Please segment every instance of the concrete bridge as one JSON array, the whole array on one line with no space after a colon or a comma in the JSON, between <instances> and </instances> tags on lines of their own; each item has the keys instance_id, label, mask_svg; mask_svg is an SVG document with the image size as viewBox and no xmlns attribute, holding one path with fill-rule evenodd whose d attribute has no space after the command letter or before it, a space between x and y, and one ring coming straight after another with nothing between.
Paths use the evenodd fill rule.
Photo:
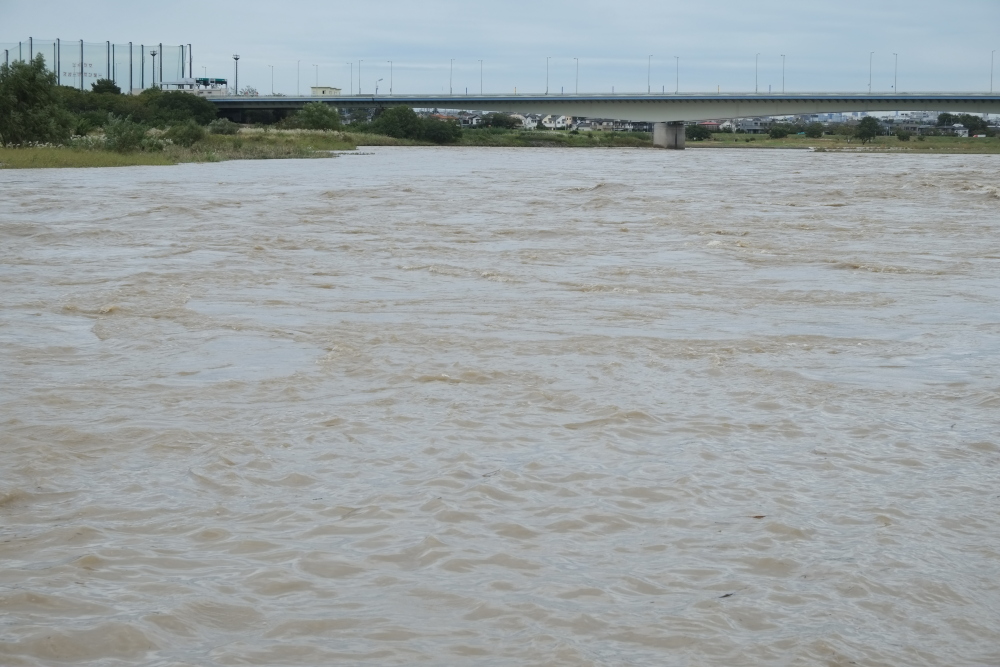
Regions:
<instances>
[{"instance_id":1,"label":"concrete bridge","mask_svg":"<svg viewBox=\"0 0 1000 667\"><path fill-rule=\"evenodd\" d=\"M394 106L544 114L654 122L653 144L665 148L684 149L684 121L826 113L917 111L935 111L965 113L1000 113L1000 94L946 93L881 94L822 93L817 94L698 94L474 95L353 95L333 97L281 97L277 96L209 98L225 116L239 116L246 111L261 110L292 112L311 102L322 102L338 108L385 108Z\"/></svg>"}]
</instances>

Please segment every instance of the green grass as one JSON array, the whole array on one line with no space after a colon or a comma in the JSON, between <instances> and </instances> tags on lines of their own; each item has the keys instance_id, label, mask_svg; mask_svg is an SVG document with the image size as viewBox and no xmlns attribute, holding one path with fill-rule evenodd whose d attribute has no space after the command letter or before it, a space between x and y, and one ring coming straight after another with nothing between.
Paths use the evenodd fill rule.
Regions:
<instances>
[{"instance_id":1,"label":"green grass","mask_svg":"<svg viewBox=\"0 0 1000 667\"><path fill-rule=\"evenodd\" d=\"M33 148L0 148L0 168L26 169L37 168L76 168L99 167L120 167L150 165L158 166L176 164L175 160L163 153L139 153L123 154L100 150L86 150L62 147L37 147Z\"/></svg>"},{"instance_id":2,"label":"green grass","mask_svg":"<svg viewBox=\"0 0 1000 667\"><path fill-rule=\"evenodd\" d=\"M583 132L576 134L566 131L536 130L507 130L490 128L464 131L458 145L467 146L514 147L651 147L651 136L647 133L603 132Z\"/></svg>"},{"instance_id":3,"label":"green grass","mask_svg":"<svg viewBox=\"0 0 1000 667\"><path fill-rule=\"evenodd\" d=\"M836 152L924 153L959 154L1000 154L1000 138L925 137L922 141L914 137L904 143L894 136L879 137L863 146L859 140L833 135L813 139L802 136L790 136L783 139L772 139L765 135L751 135L724 133L715 133L712 140L700 141L688 141L686 145L690 148L748 148L811 149Z\"/></svg>"}]
</instances>

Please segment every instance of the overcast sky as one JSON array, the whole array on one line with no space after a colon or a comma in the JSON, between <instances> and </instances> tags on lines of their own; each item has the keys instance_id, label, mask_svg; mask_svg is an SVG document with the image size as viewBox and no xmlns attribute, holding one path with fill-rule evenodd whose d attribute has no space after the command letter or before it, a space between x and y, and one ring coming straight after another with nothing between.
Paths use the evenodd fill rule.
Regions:
<instances>
[{"instance_id":1,"label":"overcast sky","mask_svg":"<svg viewBox=\"0 0 1000 667\"><path fill-rule=\"evenodd\" d=\"M578 0L574 1L508 2L437 0L406 1L276 0L136 2L0 0L0 42L7 44L28 38L147 43L193 44L195 73L232 79L234 53L240 53L240 85L251 84L264 94L270 91L273 64L275 92L296 94L298 61L303 95L315 83L318 65L319 84L345 88L359 86L357 62L361 60L361 91L371 93L380 77L380 92L388 92L391 59L395 93L439 93L448 91L450 60L454 58L454 92L479 92L481 58L485 93L542 92L546 84L546 57L550 57L549 87L554 92L574 90L578 57L580 92L646 91L648 56L652 55L651 88L673 92L678 55L680 92L754 90L756 53L760 53L758 83L761 91L782 89L782 54L786 55L785 85L788 91L868 91L869 53L873 51L873 91L891 92L894 79L894 53L898 53L899 91L989 91L991 51L1000 48L1000 0L853 0L784 2L775 0L698 2Z\"/></svg>"}]
</instances>

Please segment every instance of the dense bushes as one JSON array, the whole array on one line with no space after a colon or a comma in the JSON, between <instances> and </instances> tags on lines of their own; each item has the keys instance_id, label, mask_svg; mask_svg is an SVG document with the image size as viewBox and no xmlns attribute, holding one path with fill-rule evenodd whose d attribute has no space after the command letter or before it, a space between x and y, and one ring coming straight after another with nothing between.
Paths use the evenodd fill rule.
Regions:
<instances>
[{"instance_id":1,"label":"dense bushes","mask_svg":"<svg viewBox=\"0 0 1000 667\"><path fill-rule=\"evenodd\" d=\"M211 134L224 135L236 135L239 131L239 125L225 118L219 118L208 124L207 129Z\"/></svg>"},{"instance_id":2,"label":"dense bushes","mask_svg":"<svg viewBox=\"0 0 1000 667\"><path fill-rule=\"evenodd\" d=\"M703 125L694 124L685 126L685 139L692 141L697 141L710 140L713 138L712 131Z\"/></svg>"},{"instance_id":3,"label":"dense bushes","mask_svg":"<svg viewBox=\"0 0 1000 667\"><path fill-rule=\"evenodd\" d=\"M189 147L205 138L206 132L204 128L193 121L194 120L190 120L185 123L175 125L169 128L163 137L180 146Z\"/></svg>"},{"instance_id":4,"label":"dense bushes","mask_svg":"<svg viewBox=\"0 0 1000 667\"><path fill-rule=\"evenodd\" d=\"M341 127L340 119L337 110L322 102L312 102L307 104L299 111L282 122L282 126L292 128L322 130L335 130Z\"/></svg>"},{"instance_id":5,"label":"dense bushes","mask_svg":"<svg viewBox=\"0 0 1000 667\"><path fill-rule=\"evenodd\" d=\"M130 117L125 118L109 115L104 127L105 135L105 148L120 153L127 153L139 151L143 148L143 143L146 137L146 129L143 125L133 122Z\"/></svg>"},{"instance_id":6,"label":"dense bushes","mask_svg":"<svg viewBox=\"0 0 1000 667\"><path fill-rule=\"evenodd\" d=\"M0 145L21 144L32 142L49 143L63 143L68 141L76 121L60 104L55 92L56 75L46 70L44 58L40 55L30 62L16 61L12 65L0 64Z\"/></svg>"},{"instance_id":7,"label":"dense bushes","mask_svg":"<svg viewBox=\"0 0 1000 667\"><path fill-rule=\"evenodd\" d=\"M431 118L421 118L409 107L394 107L384 111L370 123L358 127L357 131L369 133L382 134L397 138L427 141L440 144L453 143L459 140L461 136L461 128L453 121Z\"/></svg>"}]
</instances>

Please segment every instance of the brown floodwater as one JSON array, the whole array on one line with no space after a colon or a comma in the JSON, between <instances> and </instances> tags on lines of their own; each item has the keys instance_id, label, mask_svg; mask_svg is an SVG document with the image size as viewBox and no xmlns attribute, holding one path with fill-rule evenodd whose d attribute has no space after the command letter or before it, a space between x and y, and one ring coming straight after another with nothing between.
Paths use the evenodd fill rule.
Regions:
<instances>
[{"instance_id":1,"label":"brown floodwater","mask_svg":"<svg viewBox=\"0 0 1000 667\"><path fill-rule=\"evenodd\" d=\"M328 160L253 161L126 169L0 171L0 665L973 665L1000 664L1000 200L997 156L847 155L798 151L377 148Z\"/></svg>"}]
</instances>

